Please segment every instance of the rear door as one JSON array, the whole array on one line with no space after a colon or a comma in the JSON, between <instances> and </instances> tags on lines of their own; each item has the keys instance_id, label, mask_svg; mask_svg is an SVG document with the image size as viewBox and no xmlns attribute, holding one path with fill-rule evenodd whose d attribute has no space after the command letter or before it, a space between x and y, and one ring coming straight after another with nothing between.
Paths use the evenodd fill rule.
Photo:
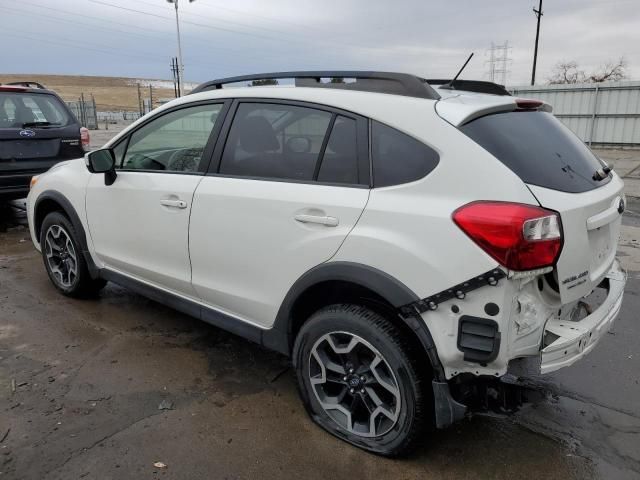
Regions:
<instances>
[{"instance_id":1,"label":"rear door","mask_svg":"<svg viewBox=\"0 0 640 480\"><path fill-rule=\"evenodd\" d=\"M615 256L620 229L623 206L623 183L614 173L602 177L597 173L605 166L580 140L550 113L538 111L515 111L484 116L459 128L484 147L498 159L515 172L528 186L542 206L560 213L562 223L564 243L557 265L557 287L564 303L576 300L591 292L600 282L610 268Z\"/></svg>"},{"instance_id":2,"label":"rear door","mask_svg":"<svg viewBox=\"0 0 640 480\"><path fill-rule=\"evenodd\" d=\"M369 169L366 119L314 105L251 100L237 103L221 136L227 142L219 142L210 173L200 183L195 193L191 218L189 240L194 288L204 302L224 312L263 327L271 327L284 296L295 281L307 271L332 257L361 215L369 196Z\"/></svg>"}]
</instances>

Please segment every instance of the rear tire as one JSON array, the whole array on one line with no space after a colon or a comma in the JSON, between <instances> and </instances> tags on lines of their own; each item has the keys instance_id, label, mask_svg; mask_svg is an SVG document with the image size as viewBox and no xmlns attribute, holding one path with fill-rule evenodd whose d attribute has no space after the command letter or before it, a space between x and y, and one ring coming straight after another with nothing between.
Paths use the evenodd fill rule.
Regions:
<instances>
[{"instance_id":1,"label":"rear tire","mask_svg":"<svg viewBox=\"0 0 640 480\"><path fill-rule=\"evenodd\" d=\"M92 279L79 242L77 233L73 226L66 216L59 212L51 212L43 220L40 231L40 244L45 268L54 286L65 295L73 297L82 297L95 296L107 283L102 279Z\"/></svg>"},{"instance_id":2,"label":"rear tire","mask_svg":"<svg viewBox=\"0 0 640 480\"><path fill-rule=\"evenodd\" d=\"M315 423L339 438L354 445L380 455L393 456L407 453L421 441L427 427L433 424L433 397L425 368L420 367L428 358L421 358L412 349L411 343L395 325L378 313L361 306L344 304L328 306L316 312L302 327L295 341L293 355L300 395L309 414Z\"/></svg>"}]
</instances>

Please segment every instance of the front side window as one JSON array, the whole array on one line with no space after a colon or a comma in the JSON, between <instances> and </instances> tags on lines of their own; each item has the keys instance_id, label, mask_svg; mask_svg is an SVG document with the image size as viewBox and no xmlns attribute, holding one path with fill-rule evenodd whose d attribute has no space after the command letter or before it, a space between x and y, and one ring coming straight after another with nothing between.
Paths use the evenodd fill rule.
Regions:
<instances>
[{"instance_id":1,"label":"front side window","mask_svg":"<svg viewBox=\"0 0 640 480\"><path fill-rule=\"evenodd\" d=\"M129 170L147 170L167 172L196 172L200 170L203 159L204 150L223 106L222 104L212 104L187 107L162 115L134 132L130 138L120 167Z\"/></svg>"},{"instance_id":2,"label":"front side window","mask_svg":"<svg viewBox=\"0 0 640 480\"><path fill-rule=\"evenodd\" d=\"M435 150L421 142L395 129L374 121L372 121L372 158L374 182L374 187L382 187L406 183L418 180L424 177L436 167L439 161L439 155Z\"/></svg>"},{"instance_id":3,"label":"front side window","mask_svg":"<svg viewBox=\"0 0 640 480\"><path fill-rule=\"evenodd\" d=\"M312 180L332 114L311 108L287 105L260 103L241 103L236 112L221 159L220 174L266 178L301 180Z\"/></svg>"}]
</instances>

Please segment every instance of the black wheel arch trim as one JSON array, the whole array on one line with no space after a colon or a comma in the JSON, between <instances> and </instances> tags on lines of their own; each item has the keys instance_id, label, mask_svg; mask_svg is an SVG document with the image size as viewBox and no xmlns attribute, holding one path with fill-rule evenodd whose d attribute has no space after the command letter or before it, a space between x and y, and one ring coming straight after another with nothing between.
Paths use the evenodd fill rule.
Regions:
<instances>
[{"instance_id":1,"label":"black wheel arch trim","mask_svg":"<svg viewBox=\"0 0 640 480\"><path fill-rule=\"evenodd\" d=\"M85 230L78 214L69 200L61 193L55 190L44 190L38 197L35 203L34 211L33 227L39 242L41 233L40 230L41 224L44 218L38 218L37 215L39 208L44 201L52 201L59 205L63 212L71 222L77 234L77 240L80 244L82 254L86 262L91 277L95 279L99 277L99 269L95 264L88 249L88 247Z\"/></svg>"},{"instance_id":2,"label":"black wheel arch trim","mask_svg":"<svg viewBox=\"0 0 640 480\"><path fill-rule=\"evenodd\" d=\"M391 304L396 309L419 300L418 295L394 277L380 270L370 266L353 262L336 261L323 263L311 269L301 276L289 290L280 307L272 330L286 334L288 344L286 348L289 353L294 340L292 311L296 301L307 289L322 282L335 281L343 281L352 283L371 290ZM436 377L444 381L444 371L438 357L433 340L428 328L421 317L409 315L399 315L400 319L414 332L429 355ZM275 348L281 352L283 348Z\"/></svg>"}]
</instances>

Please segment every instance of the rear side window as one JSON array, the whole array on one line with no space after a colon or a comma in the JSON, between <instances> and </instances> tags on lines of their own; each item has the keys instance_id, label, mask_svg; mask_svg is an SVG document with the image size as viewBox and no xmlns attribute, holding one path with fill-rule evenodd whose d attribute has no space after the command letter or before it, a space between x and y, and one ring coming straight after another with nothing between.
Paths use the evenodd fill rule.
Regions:
<instances>
[{"instance_id":1,"label":"rear side window","mask_svg":"<svg viewBox=\"0 0 640 480\"><path fill-rule=\"evenodd\" d=\"M468 136L483 147L514 172L526 183L565 192L576 193L594 189L609 182L610 176L599 182L593 179L594 173L602 167L601 163L583 142L550 113L535 111L516 111L489 115L472 121L459 128Z\"/></svg>"},{"instance_id":2,"label":"rear side window","mask_svg":"<svg viewBox=\"0 0 640 480\"><path fill-rule=\"evenodd\" d=\"M424 177L436 167L439 161L439 155L435 150L419 141L397 130L377 122L372 121L372 156L374 187L383 187L416 181Z\"/></svg>"},{"instance_id":3,"label":"rear side window","mask_svg":"<svg viewBox=\"0 0 640 480\"><path fill-rule=\"evenodd\" d=\"M72 119L63 105L55 96L48 94L42 94L7 92L0 92L0 128L24 128L41 126L42 127L57 127L66 126L71 123Z\"/></svg>"},{"instance_id":4,"label":"rear side window","mask_svg":"<svg viewBox=\"0 0 640 480\"><path fill-rule=\"evenodd\" d=\"M258 103L241 103L237 110L227 140L222 157L220 168L220 174L266 178L300 180L313 180L317 162L319 158L324 140L332 115L327 112L310 108L289 105Z\"/></svg>"}]
</instances>

